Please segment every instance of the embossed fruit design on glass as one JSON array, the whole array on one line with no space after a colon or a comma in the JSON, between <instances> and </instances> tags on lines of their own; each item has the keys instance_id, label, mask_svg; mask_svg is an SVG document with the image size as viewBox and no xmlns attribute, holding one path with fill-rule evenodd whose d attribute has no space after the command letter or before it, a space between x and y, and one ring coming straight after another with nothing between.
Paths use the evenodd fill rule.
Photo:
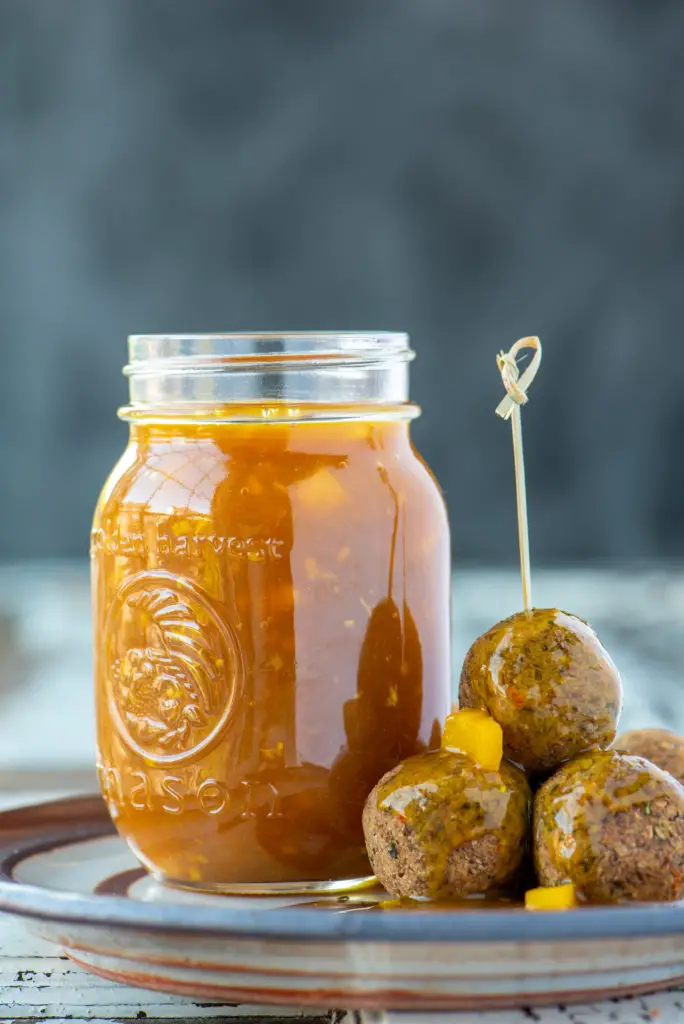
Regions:
<instances>
[{"instance_id":1,"label":"embossed fruit design on glass","mask_svg":"<svg viewBox=\"0 0 684 1024\"><path fill-rule=\"evenodd\" d=\"M370 874L361 825L363 801L382 774L410 754L438 745L449 702L449 534L444 504L435 480L412 446L409 427L419 410L408 401L408 366L412 353L405 335L374 334L131 337L129 344L130 404L120 413L130 424L130 443L106 484L94 515L92 550L99 778L113 821L143 864L159 878L179 885L231 892L342 890L365 882Z\"/></svg>"}]
</instances>

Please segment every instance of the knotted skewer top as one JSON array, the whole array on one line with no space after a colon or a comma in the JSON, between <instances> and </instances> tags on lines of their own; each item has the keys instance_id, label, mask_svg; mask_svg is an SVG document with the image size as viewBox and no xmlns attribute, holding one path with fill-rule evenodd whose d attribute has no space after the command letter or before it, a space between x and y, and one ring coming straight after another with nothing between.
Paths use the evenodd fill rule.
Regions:
<instances>
[{"instance_id":1,"label":"knotted skewer top","mask_svg":"<svg viewBox=\"0 0 684 1024\"><path fill-rule=\"evenodd\" d=\"M542 355L542 347L539 337L531 336L518 340L506 354L502 350L497 357L497 362L507 394L497 407L496 414L507 421L516 406L526 404L528 400L527 391L537 373L541 363ZM524 349L534 349L534 355L530 363L525 369L521 376L517 364L517 355Z\"/></svg>"}]
</instances>

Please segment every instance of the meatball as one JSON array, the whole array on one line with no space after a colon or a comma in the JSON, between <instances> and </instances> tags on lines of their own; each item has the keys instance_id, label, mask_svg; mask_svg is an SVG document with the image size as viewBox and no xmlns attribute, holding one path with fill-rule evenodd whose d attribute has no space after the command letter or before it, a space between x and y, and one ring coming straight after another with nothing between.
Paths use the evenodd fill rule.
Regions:
<instances>
[{"instance_id":1,"label":"meatball","mask_svg":"<svg viewBox=\"0 0 684 1024\"><path fill-rule=\"evenodd\" d=\"M634 755L645 758L663 770L669 772L679 783L684 783L684 739L665 729L652 728L626 732L619 736L614 745L616 749Z\"/></svg>"},{"instance_id":2,"label":"meatball","mask_svg":"<svg viewBox=\"0 0 684 1024\"><path fill-rule=\"evenodd\" d=\"M498 771L486 770L477 765L465 754L442 750L418 755L408 759L383 777L368 797L363 814L363 827L369 856L375 875L391 895L398 897L457 898L498 888L512 878L521 863L527 843L530 815L530 791L523 773L516 767L503 762Z\"/></svg>"},{"instance_id":3,"label":"meatball","mask_svg":"<svg viewBox=\"0 0 684 1024\"><path fill-rule=\"evenodd\" d=\"M578 617L556 609L534 609L528 613L520 612L498 623L474 642L467 654L462 669L459 698L461 707L485 708L503 729L505 756L533 772L545 772L589 749L609 746L615 737L622 699L621 681L616 668L591 627Z\"/></svg>"},{"instance_id":4,"label":"meatball","mask_svg":"<svg viewBox=\"0 0 684 1024\"><path fill-rule=\"evenodd\" d=\"M669 901L684 897L684 788L668 774L642 758L613 751L594 751L566 764L542 786L535 797L533 834L535 867L541 885L554 885L571 882L585 899L596 902L628 900Z\"/></svg>"}]
</instances>

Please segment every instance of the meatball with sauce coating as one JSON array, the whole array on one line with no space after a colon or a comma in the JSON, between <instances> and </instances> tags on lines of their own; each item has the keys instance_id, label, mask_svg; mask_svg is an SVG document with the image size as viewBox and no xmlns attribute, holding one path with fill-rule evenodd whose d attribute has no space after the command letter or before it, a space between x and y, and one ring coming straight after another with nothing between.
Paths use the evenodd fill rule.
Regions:
<instances>
[{"instance_id":1,"label":"meatball with sauce coating","mask_svg":"<svg viewBox=\"0 0 684 1024\"><path fill-rule=\"evenodd\" d=\"M628 731L617 738L614 745L616 750L645 758L663 770L668 772L680 783L684 784L684 739L666 729L652 728Z\"/></svg>"},{"instance_id":2,"label":"meatball with sauce coating","mask_svg":"<svg viewBox=\"0 0 684 1024\"><path fill-rule=\"evenodd\" d=\"M474 642L467 654L462 669L459 698L461 707L484 708L503 728L505 756L533 772L547 771L589 749L609 746L615 737L622 700L622 686L617 669L591 627L577 616L555 609L533 609L529 613L520 612L498 623Z\"/></svg>"},{"instance_id":3,"label":"meatball with sauce coating","mask_svg":"<svg viewBox=\"0 0 684 1024\"><path fill-rule=\"evenodd\" d=\"M511 879L520 865L527 844L530 810L530 792L524 774L515 766L502 762L497 771L483 769L462 752L439 750L409 758L382 778L368 797L363 815L363 825L368 852L375 875L388 892L396 897L452 899L496 889Z\"/></svg>"},{"instance_id":4,"label":"meatball with sauce coating","mask_svg":"<svg viewBox=\"0 0 684 1024\"><path fill-rule=\"evenodd\" d=\"M593 902L616 902L624 900L671 901L684 897L684 788L668 774L645 759L612 751L594 751L566 764L542 786L534 799L534 861L540 885L551 886L571 882L582 897Z\"/></svg>"}]
</instances>

